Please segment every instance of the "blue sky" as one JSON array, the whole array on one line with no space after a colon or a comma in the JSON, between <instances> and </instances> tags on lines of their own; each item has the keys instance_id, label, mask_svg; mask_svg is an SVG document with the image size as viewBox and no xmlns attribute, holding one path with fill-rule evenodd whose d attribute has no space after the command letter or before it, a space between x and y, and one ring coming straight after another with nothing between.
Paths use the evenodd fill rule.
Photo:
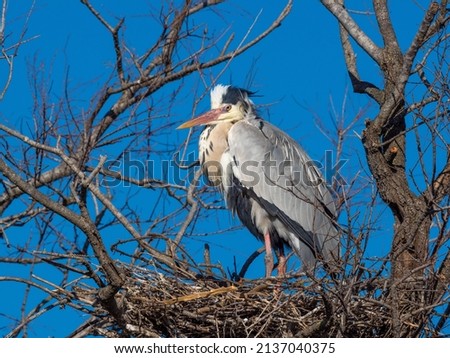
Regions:
<instances>
[{"instance_id":1,"label":"blue sky","mask_svg":"<svg viewBox=\"0 0 450 358\"><path fill-rule=\"evenodd\" d=\"M243 55L200 75L195 73L186 79L169 112L163 113L177 83L159 91L149 100L159 106L160 118L154 119L152 126L164 128L168 123L173 124L169 129L160 131L157 139L148 139L153 149L170 148L157 156L156 163L168 158L180 148L188 135L188 131L174 131L176 125L192 117L192 106L197 97L204 92L204 83L216 78L218 83L229 83L258 92L254 100L259 105L262 116L287 132L301 144L314 160L323 161L327 150L335 153L335 147L324 132L333 137L335 123L342 118L349 124L356 115L362 118L353 126L343 149L342 158L348 160L341 173L346 178L358 177L361 183L371 184L371 178L365 163L363 150L358 138L363 128L363 119L376 113L376 105L363 96L352 94L340 46L336 21L317 1L304 0L295 2L292 12L279 28L267 38ZM112 72L114 63L110 36L79 1L37 0L28 27L26 38L31 40L21 48L15 64L13 81L6 96L0 104L0 117L2 122L29 135L33 127L33 93L31 84L33 68L38 68L37 76L49 85L48 96L51 102L63 96L66 82L77 113L89 108L92 97ZM240 225L226 211L208 215L183 242L193 257L201 258L205 241L211 245L212 262L219 262L226 268L232 269L235 258L239 268L245 260L260 244L244 229L208 236L204 234ZM219 6L192 20L193 26L207 23L209 33L236 32L234 46L246 36L248 29L253 26L247 38L252 39L276 17L284 5L283 1L262 0L249 2L233 1ZM124 38L130 51L141 53L152 44L160 30L152 16L158 13L160 1L93 1L94 6L113 24L124 16ZM57 309L37 320L29 336L65 336L76 324L63 325L65 321L82 322L86 317L68 310ZM393 1L391 5L393 18L398 30L399 40L403 48L407 47L422 17L422 9L412 1L408 3L406 15L404 1ZM377 230L369 244L367 256L382 256L389 250L392 225L389 213L384 204L378 203L375 210ZM7 26L13 37L20 29L30 1L10 1ZM12 283L8 288L12 294L0 296L0 307L7 307L10 316L18 316L24 287ZM141 190L133 204L138 212L148 218L158 198L149 190ZM364 79L380 84L378 68L363 54L359 52L360 69ZM369 198L373 191L370 185L357 198L353 209L363 220ZM365 30L378 42L375 18L369 15L357 15L357 19ZM251 268L249 277L263 277L263 262L261 257ZM350 1L347 7L362 11L369 8L370 1ZM14 232L32 242L35 231L24 228ZM0 332L7 332L11 324L8 318L0 317ZM206 96L200 103L195 113L209 109L209 100ZM0 252L4 255L15 255L14 251L0 241ZM52 280L54 273L43 267L38 272L44 277ZM119 199L132 189L124 187L115 187ZM149 153L132 152L133 159L145 159ZM125 233L108 230L112 241ZM189 147L189 152L196 153L196 135ZM113 158L117 154L106 151L97 153ZM0 65L0 77L6 73L4 65ZM22 272L26 276L27 268L15 267ZM10 266L1 265L2 270L11 270ZM153 216L158 217L159 203ZM175 216L173 226L180 218ZM323 130L318 128L318 118ZM55 221L64 224L56 217Z\"/></svg>"}]
</instances>

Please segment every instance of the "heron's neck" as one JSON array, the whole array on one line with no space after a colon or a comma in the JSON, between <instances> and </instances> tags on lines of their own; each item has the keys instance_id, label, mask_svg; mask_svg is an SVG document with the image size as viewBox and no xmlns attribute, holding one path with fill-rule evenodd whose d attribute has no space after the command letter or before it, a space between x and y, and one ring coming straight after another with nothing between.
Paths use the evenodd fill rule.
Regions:
<instances>
[{"instance_id":1,"label":"heron's neck","mask_svg":"<svg viewBox=\"0 0 450 358\"><path fill-rule=\"evenodd\" d=\"M249 120L256 119L258 116L256 111L251 110L247 112L244 117L244 120Z\"/></svg>"}]
</instances>

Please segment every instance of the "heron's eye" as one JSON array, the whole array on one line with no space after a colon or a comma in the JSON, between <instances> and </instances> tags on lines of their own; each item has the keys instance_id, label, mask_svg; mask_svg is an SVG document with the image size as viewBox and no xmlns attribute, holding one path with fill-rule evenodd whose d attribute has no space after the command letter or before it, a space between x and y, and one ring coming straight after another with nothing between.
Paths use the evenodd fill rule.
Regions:
<instances>
[{"instance_id":1,"label":"heron's eye","mask_svg":"<svg viewBox=\"0 0 450 358\"><path fill-rule=\"evenodd\" d=\"M230 112L232 108L232 105L230 104L228 104L224 106L224 110L227 112Z\"/></svg>"}]
</instances>

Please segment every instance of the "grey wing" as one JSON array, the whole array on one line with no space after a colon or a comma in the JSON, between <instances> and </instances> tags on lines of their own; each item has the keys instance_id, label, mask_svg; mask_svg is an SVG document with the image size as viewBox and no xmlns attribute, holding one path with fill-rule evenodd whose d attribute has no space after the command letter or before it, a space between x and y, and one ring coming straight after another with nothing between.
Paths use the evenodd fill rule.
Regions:
<instances>
[{"instance_id":1,"label":"grey wing","mask_svg":"<svg viewBox=\"0 0 450 358\"><path fill-rule=\"evenodd\" d=\"M228 137L229 150L227 154L232 166L234 185L240 185L242 189L273 217L279 220L289 232L285 239L306 265L311 265L319 258L328 261L338 257L338 249L339 237L335 224L336 211L332 196L317 168L301 147L291 138L286 134L270 124L261 120L256 119L238 122L230 130Z\"/></svg>"}]
</instances>

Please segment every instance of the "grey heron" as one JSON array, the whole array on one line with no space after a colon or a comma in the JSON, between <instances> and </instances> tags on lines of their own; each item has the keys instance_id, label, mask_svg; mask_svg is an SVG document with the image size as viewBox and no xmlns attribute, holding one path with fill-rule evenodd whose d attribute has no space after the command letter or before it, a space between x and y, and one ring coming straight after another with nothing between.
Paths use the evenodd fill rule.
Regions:
<instances>
[{"instance_id":1,"label":"grey heron","mask_svg":"<svg viewBox=\"0 0 450 358\"><path fill-rule=\"evenodd\" d=\"M199 145L199 156L202 167L211 184L218 186L223 193L228 208L235 214L254 236L264 242L266 252L265 257L266 277L271 276L274 267L273 250L278 258L278 275L283 276L286 272L286 258L284 250L285 245L289 246L299 257L306 269L313 268L317 262L329 262L339 258L339 235L335 223L336 210L332 195L319 171L305 151L288 135L273 125L260 118L253 102L250 97L253 93L247 90L231 86L217 85L211 91L211 110L181 125L179 129L202 125L206 126L200 136Z\"/></svg>"}]
</instances>

